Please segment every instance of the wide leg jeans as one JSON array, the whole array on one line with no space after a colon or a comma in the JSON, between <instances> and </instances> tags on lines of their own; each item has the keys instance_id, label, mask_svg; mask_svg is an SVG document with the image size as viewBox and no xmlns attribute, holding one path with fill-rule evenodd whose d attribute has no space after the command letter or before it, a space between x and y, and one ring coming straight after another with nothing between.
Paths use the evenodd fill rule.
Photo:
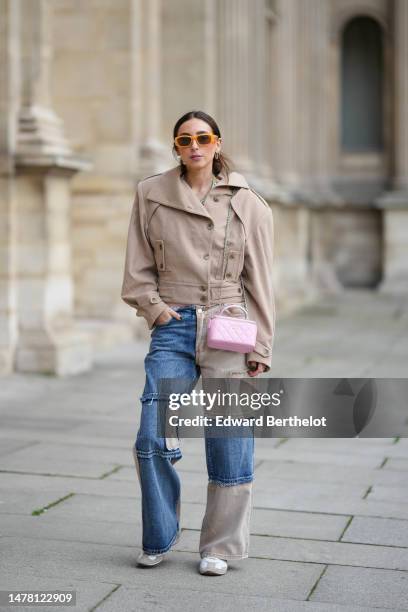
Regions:
<instances>
[{"instance_id":1,"label":"wide leg jeans","mask_svg":"<svg viewBox=\"0 0 408 612\"><path fill-rule=\"evenodd\" d=\"M141 490L143 538L143 550L149 554L160 554L168 551L178 538L180 527L180 507L181 493L180 480L175 465L182 455L178 438L158 437L159 380L163 378L178 378L188 382L187 393L193 389L199 378L248 377L244 354L207 347L206 336L208 318L220 309L220 305L211 307L189 306L175 308L182 317L181 321L173 318L167 323L155 326L152 331L150 346L144 361L146 377L143 393L140 398L142 405L140 424L133 450L133 454ZM201 529L199 552L201 557L213 555L223 559L242 559L248 557L253 478L254 474L254 440L252 435L219 437L210 436L205 426L205 448L208 477L206 506Z\"/></svg>"}]
</instances>

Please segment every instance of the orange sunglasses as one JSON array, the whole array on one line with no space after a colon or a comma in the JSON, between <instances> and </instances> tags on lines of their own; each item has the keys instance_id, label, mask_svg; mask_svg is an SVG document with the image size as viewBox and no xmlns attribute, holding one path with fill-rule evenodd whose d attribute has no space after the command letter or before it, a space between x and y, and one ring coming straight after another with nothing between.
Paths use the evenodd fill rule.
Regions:
<instances>
[{"instance_id":1,"label":"orange sunglasses","mask_svg":"<svg viewBox=\"0 0 408 612\"><path fill-rule=\"evenodd\" d=\"M198 145L208 145L213 143L218 140L218 136L212 133L201 133L194 135L183 135L177 136L174 140L175 144L180 147L190 147L194 139Z\"/></svg>"}]
</instances>

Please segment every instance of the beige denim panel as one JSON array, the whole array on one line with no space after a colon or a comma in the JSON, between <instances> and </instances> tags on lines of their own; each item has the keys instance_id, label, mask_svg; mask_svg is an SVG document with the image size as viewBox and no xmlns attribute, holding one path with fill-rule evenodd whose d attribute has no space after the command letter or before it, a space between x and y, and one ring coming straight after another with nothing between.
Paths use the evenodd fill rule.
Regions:
<instances>
[{"instance_id":1,"label":"beige denim panel","mask_svg":"<svg viewBox=\"0 0 408 612\"><path fill-rule=\"evenodd\" d=\"M213 555L225 560L235 560L247 558L249 554L250 522L252 507L253 481L231 486L221 486L210 481L207 486L207 504L200 535L199 552L201 557Z\"/></svg>"}]
</instances>

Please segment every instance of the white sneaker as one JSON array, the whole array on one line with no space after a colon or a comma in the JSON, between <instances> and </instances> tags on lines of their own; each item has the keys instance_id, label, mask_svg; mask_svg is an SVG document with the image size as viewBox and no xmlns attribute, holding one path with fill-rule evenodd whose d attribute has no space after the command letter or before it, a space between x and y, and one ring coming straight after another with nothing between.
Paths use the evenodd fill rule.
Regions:
<instances>
[{"instance_id":1,"label":"white sneaker","mask_svg":"<svg viewBox=\"0 0 408 612\"><path fill-rule=\"evenodd\" d=\"M150 555L142 551L139 555L137 559L137 563L140 565L147 566L153 566L157 565L163 560L164 556L164 554L152 555Z\"/></svg>"},{"instance_id":2,"label":"white sneaker","mask_svg":"<svg viewBox=\"0 0 408 612\"><path fill-rule=\"evenodd\" d=\"M159 564L164 558L166 554L171 551L166 551L165 553L154 555L149 554L141 551L137 559L137 564L145 566L154 566ZM173 546L180 540L181 534L181 529L177 535L176 539L172 546Z\"/></svg>"},{"instance_id":3,"label":"white sneaker","mask_svg":"<svg viewBox=\"0 0 408 612\"><path fill-rule=\"evenodd\" d=\"M207 575L223 575L227 572L228 566L226 561L218 558L210 556L203 557L200 562L199 569L200 574Z\"/></svg>"}]
</instances>

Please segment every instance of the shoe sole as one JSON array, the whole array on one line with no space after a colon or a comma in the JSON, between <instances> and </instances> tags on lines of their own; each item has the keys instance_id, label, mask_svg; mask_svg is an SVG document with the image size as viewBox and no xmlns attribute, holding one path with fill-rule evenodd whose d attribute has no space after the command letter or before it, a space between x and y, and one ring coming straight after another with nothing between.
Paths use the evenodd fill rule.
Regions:
<instances>
[{"instance_id":1,"label":"shoe sole","mask_svg":"<svg viewBox=\"0 0 408 612\"><path fill-rule=\"evenodd\" d=\"M216 576L225 575L227 571L228 570L209 570L201 571L200 569L200 574L203 575Z\"/></svg>"}]
</instances>

